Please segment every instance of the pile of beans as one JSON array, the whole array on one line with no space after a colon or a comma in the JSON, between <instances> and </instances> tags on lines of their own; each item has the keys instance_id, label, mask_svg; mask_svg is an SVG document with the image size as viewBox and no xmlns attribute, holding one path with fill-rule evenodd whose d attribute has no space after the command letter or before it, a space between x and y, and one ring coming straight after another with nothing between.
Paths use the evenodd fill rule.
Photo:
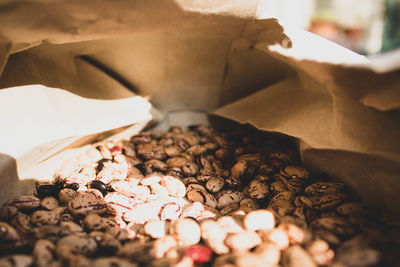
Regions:
<instances>
[{"instance_id":1,"label":"pile of beans","mask_svg":"<svg viewBox=\"0 0 400 267\"><path fill-rule=\"evenodd\" d=\"M238 130L222 133L208 126L199 125L187 128L173 127L168 131L144 131L126 140L95 144L79 157L67 160L55 174L53 181L38 182L33 195L13 197L0 208L0 266L110 266L167 266L186 267L199 266L232 267L237 266L254 267L282 266L286 267L329 266L394 266L400 242L398 222L388 216L379 216L363 205L343 183L321 174L312 173L301 165L296 146L281 136L246 130Z\"/></svg>"}]
</instances>

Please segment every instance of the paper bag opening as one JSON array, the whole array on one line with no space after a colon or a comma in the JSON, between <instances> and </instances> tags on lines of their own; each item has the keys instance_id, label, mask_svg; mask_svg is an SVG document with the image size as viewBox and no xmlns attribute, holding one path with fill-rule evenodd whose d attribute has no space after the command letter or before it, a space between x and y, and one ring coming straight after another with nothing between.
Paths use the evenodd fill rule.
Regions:
<instances>
[{"instance_id":1,"label":"paper bag opening","mask_svg":"<svg viewBox=\"0 0 400 267\"><path fill-rule=\"evenodd\" d=\"M282 25L275 19L257 20L257 1L246 4L217 5L207 9L201 6L185 6L184 1L167 1L160 7L156 7L159 1L152 1L144 5L125 6L123 0L111 7L106 15L96 6L89 12L91 24L81 12L75 13L74 5L61 1L59 5L66 8L66 15L54 18L57 23L46 29L43 16L32 24L32 33L26 32L21 17L27 9L17 4L13 10L19 19L14 19L8 14L3 19L2 25L13 25L2 30L2 73L0 87L5 88L22 85L39 84L63 89L86 99L112 99L123 102L137 94L147 97L154 107L164 114L184 114L187 109L192 113L210 113L242 123L248 123L262 130L282 133L300 139L303 158L307 165L343 179L369 203L377 207L397 211L400 203L398 173L400 145L396 138L400 135L398 110L399 102L386 96L398 93L396 70L383 74L375 72L365 58L311 34ZM2 121L8 120L8 124L15 124L14 115L3 112ZM109 110L110 118L124 111ZM31 5L38 9L46 4L42 3ZM193 123L204 122L204 119L196 118ZM88 5L81 10L88 10Z\"/></svg>"}]
</instances>

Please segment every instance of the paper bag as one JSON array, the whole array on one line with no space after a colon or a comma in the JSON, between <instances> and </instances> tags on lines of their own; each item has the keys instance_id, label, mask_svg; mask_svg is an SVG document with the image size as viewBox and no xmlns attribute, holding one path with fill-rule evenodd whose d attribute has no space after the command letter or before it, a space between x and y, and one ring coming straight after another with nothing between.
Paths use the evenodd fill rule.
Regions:
<instances>
[{"instance_id":1,"label":"paper bag","mask_svg":"<svg viewBox=\"0 0 400 267\"><path fill-rule=\"evenodd\" d=\"M92 101L123 101L137 95L145 96L164 116L159 123L165 127L172 124L192 124L206 121L204 114L213 114L244 123L249 123L262 130L282 133L298 138L304 164L313 170L327 173L344 181L372 206L396 212L400 211L400 183L398 177L400 170L399 113L400 101L398 64L383 69L366 58L305 31L292 28L273 18L264 18L268 7L268 1L192 1L188 0L148 1L60 1L27 1L23 2L3 1L0 10L0 65L2 69L0 88L36 84L59 88ZM11 156L9 151L4 157L2 184L11 176L16 177L15 159L17 166L22 159ZM22 121L15 113L3 113L0 118L5 132L16 129L13 125ZM23 185L17 182L11 191L1 190L2 198L20 192ZM126 111L110 109L109 114L118 117ZM5 100L0 94L1 103L19 102L19 97ZM88 134L85 123L80 123L79 130ZM143 119L132 119L131 124L150 119L144 115ZM18 179L34 178L20 172ZM22 110L28 110L32 106L28 100ZM132 104L132 114L142 113ZM69 121L80 118L79 114L72 114ZM50 114L40 114L41 119L48 120ZM21 125L28 133L32 125ZM54 94L67 94L52 88ZM18 140L9 140L9 133L6 141L17 144ZM47 103L59 105L48 98ZM115 127L105 122L108 128ZM90 124L91 118L84 118Z\"/></svg>"}]
</instances>

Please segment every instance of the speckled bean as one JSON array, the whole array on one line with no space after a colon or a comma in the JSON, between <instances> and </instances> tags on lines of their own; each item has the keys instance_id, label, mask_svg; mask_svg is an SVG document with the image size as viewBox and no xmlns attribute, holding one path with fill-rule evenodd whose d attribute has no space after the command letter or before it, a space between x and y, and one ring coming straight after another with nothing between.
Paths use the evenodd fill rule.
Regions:
<instances>
[{"instance_id":1,"label":"speckled bean","mask_svg":"<svg viewBox=\"0 0 400 267\"><path fill-rule=\"evenodd\" d=\"M140 264L144 264L152 261L156 256L156 251L154 246L153 243L149 242L145 243L142 243L138 241L132 241L124 244L122 248L117 252L117 256L136 262Z\"/></svg>"},{"instance_id":2,"label":"speckled bean","mask_svg":"<svg viewBox=\"0 0 400 267\"><path fill-rule=\"evenodd\" d=\"M70 235L62 238L57 242L57 246L56 250L59 257L64 258L69 258L73 255L79 254L84 255L90 255L94 253L97 249L97 245L94 239L86 235L82 235L74 234L75 235Z\"/></svg>"},{"instance_id":3,"label":"speckled bean","mask_svg":"<svg viewBox=\"0 0 400 267\"><path fill-rule=\"evenodd\" d=\"M160 258L164 257L165 253L172 248L177 246L178 244L177 240L171 235L165 235L165 236L158 239L154 242L155 254L156 258Z\"/></svg>"},{"instance_id":4,"label":"speckled bean","mask_svg":"<svg viewBox=\"0 0 400 267\"><path fill-rule=\"evenodd\" d=\"M210 192L215 193L219 192L223 187L225 183L223 178L221 177L214 177L212 178L206 182L206 187Z\"/></svg>"},{"instance_id":5,"label":"speckled bean","mask_svg":"<svg viewBox=\"0 0 400 267\"><path fill-rule=\"evenodd\" d=\"M243 231L239 233L229 234L225 240L226 245L232 249L233 251L237 251L242 252L247 251L259 245L262 241L260 237L257 233L250 231Z\"/></svg>"},{"instance_id":6,"label":"speckled bean","mask_svg":"<svg viewBox=\"0 0 400 267\"><path fill-rule=\"evenodd\" d=\"M32 226L30 221L30 217L27 215L22 213L18 213L13 219L10 224L22 235L30 233L32 230Z\"/></svg>"},{"instance_id":7,"label":"speckled bean","mask_svg":"<svg viewBox=\"0 0 400 267\"><path fill-rule=\"evenodd\" d=\"M220 210L221 215L227 215L239 209L240 207L238 203L234 203L230 204L226 206L221 209Z\"/></svg>"},{"instance_id":8,"label":"speckled bean","mask_svg":"<svg viewBox=\"0 0 400 267\"><path fill-rule=\"evenodd\" d=\"M35 211L31 216L31 221L33 224L40 225L53 224L57 224L59 223L61 218L59 213L53 211L39 210L40 211Z\"/></svg>"},{"instance_id":9,"label":"speckled bean","mask_svg":"<svg viewBox=\"0 0 400 267\"><path fill-rule=\"evenodd\" d=\"M53 210L59 206L59 202L58 201L55 197L50 196L43 198L41 201L41 206L46 209L49 210Z\"/></svg>"},{"instance_id":10,"label":"speckled bean","mask_svg":"<svg viewBox=\"0 0 400 267\"><path fill-rule=\"evenodd\" d=\"M164 187L157 183L150 185L150 187L151 193L161 198L168 198L169 194L168 189Z\"/></svg>"},{"instance_id":11,"label":"speckled bean","mask_svg":"<svg viewBox=\"0 0 400 267\"><path fill-rule=\"evenodd\" d=\"M226 231L216 222L212 220L206 220L201 223L200 228L201 226L201 234L202 238L207 245L217 254L225 254L229 252L230 250L229 248L224 242L227 235Z\"/></svg>"},{"instance_id":12,"label":"speckled bean","mask_svg":"<svg viewBox=\"0 0 400 267\"><path fill-rule=\"evenodd\" d=\"M74 233L82 233L84 230L81 226L76 223L72 221L61 221L60 224L61 227L67 229L69 232Z\"/></svg>"},{"instance_id":13,"label":"speckled bean","mask_svg":"<svg viewBox=\"0 0 400 267\"><path fill-rule=\"evenodd\" d=\"M28 255L19 254L15 254L13 255L5 256L1 258L0 259L0 266L5 267L28 267L32 265L33 261L33 257Z\"/></svg>"},{"instance_id":14,"label":"speckled bean","mask_svg":"<svg viewBox=\"0 0 400 267\"><path fill-rule=\"evenodd\" d=\"M9 221L13 219L17 214L18 213L18 209L16 207L8 205L7 205L0 207L0 220Z\"/></svg>"},{"instance_id":15,"label":"speckled bean","mask_svg":"<svg viewBox=\"0 0 400 267\"><path fill-rule=\"evenodd\" d=\"M7 223L3 222L0 222L0 240L15 241L21 238L20 237L20 236L16 229Z\"/></svg>"},{"instance_id":16,"label":"speckled bean","mask_svg":"<svg viewBox=\"0 0 400 267\"><path fill-rule=\"evenodd\" d=\"M186 184L186 188L187 192L188 192L195 189L200 190L206 191L206 187L203 185L199 183L191 183L187 185Z\"/></svg>"},{"instance_id":17,"label":"speckled bean","mask_svg":"<svg viewBox=\"0 0 400 267\"><path fill-rule=\"evenodd\" d=\"M256 211L252 211L245 215L244 220L244 226L245 226L247 230L252 231L262 230L266 230L274 228L275 224L275 220L274 216L270 211L266 210L254 210Z\"/></svg>"},{"instance_id":18,"label":"speckled bean","mask_svg":"<svg viewBox=\"0 0 400 267\"><path fill-rule=\"evenodd\" d=\"M285 216L291 214L292 214L295 209L291 201L287 200L276 200L269 205L269 208L273 210L277 215L281 216Z\"/></svg>"},{"instance_id":19,"label":"speckled bean","mask_svg":"<svg viewBox=\"0 0 400 267\"><path fill-rule=\"evenodd\" d=\"M340 214L346 216L348 216L356 214L360 214L363 210L363 204L360 202L350 202L339 205L340 206L336 207L336 211Z\"/></svg>"},{"instance_id":20,"label":"speckled bean","mask_svg":"<svg viewBox=\"0 0 400 267\"><path fill-rule=\"evenodd\" d=\"M107 203L108 207L108 212L109 212L116 215L121 215L126 212L130 210L132 210L134 203L133 199L128 196L118 192L114 192L107 194L104 198L104 199Z\"/></svg>"},{"instance_id":21,"label":"speckled bean","mask_svg":"<svg viewBox=\"0 0 400 267\"><path fill-rule=\"evenodd\" d=\"M40 207L41 200L38 198L34 196L18 196L14 197L5 204L7 205L15 207L20 210L33 210L39 207Z\"/></svg>"},{"instance_id":22,"label":"speckled bean","mask_svg":"<svg viewBox=\"0 0 400 267\"><path fill-rule=\"evenodd\" d=\"M337 206L346 199L346 195L342 193L335 193L333 194L325 195L321 196L317 196L305 197L307 196L300 197L300 200L308 206L314 209L319 210L324 210L336 207Z\"/></svg>"},{"instance_id":23,"label":"speckled bean","mask_svg":"<svg viewBox=\"0 0 400 267\"><path fill-rule=\"evenodd\" d=\"M51 266L51 265L54 260L55 249L56 247L53 243L48 240L41 239L36 242L34 246L33 253L32 253L35 264L39 267L44 267Z\"/></svg>"},{"instance_id":24,"label":"speckled bean","mask_svg":"<svg viewBox=\"0 0 400 267\"><path fill-rule=\"evenodd\" d=\"M240 178L241 177L246 173L248 166L247 162L243 160L242 161L238 161L231 169L231 175L236 178Z\"/></svg>"},{"instance_id":25,"label":"speckled bean","mask_svg":"<svg viewBox=\"0 0 400 267\"><path fill-rule=\"evenodd\" d=\"M101 231L109 227L114 226L116 225L115 221L113 224L109 219L105 218L102 217L95 213L91 213L86 216L83 221L85 228L91 231Z\"/></svg>"},{"instance_id":26,"label":"speckled bean","mask_svg":"<svg viewBox=\"0 0 400 267\"><path fill-rule=\"evenodd\" d=\"M250 210L256 210L260 208L256 201L253 199L249 198L245 198L241 200L239 204L241 208L248 208Z\"/></svg>"},{"instance_id":27,"label":"speckled bean","mask_svg":"<svg viewBox=\"0 0 400 267\"><path fill-rule=\"evenodd\" d=\"M306 230L292 223L288 223L284 222L279 225L278 228L279 229L286 233L286 234L288 237L290 243L293 244L302 244L306 241L307 235L307 234Z\"/></svg>"},{"instance_id":28,"label":"speckled bean","mask_svg":"<svg viewBox=\"0 0 400 267\"><path fill-rule=\"evenodd\" d=\"M320 196L328 194L338 193L343 191L344 187L344 183L334 182L318 182L310 185L305 188L304 192L309 195L316 196Z\"/></svg>"},{"instance_id":29,"label":"speckled bean","mask_svg":"<svg viewBox=\"0 0 400 267\"><path fill-rule=\"evenodd\" d=\"M160 215L159 215L161 220L174 220L178 219L182 212L182 210L181 205L175 202L169 202L162 206L160 213Z\"/></svg>"},{"instance_id":30,"label":"speckled bean","mask_svg":"<svg viewBox=\"0 0 400 267\"><path fill-rule=\"evenodd\" d=\"M146 186L150 186L156 184L158 184L160 182L163 175L163 174L159 172L156 172L149 174L145 176L145 177L140 180L140 184Z\"/></svg>"},{"instance_id":31,"label":"speckled bean","mask_svg":"<svg viewBox=\"0 0 400 267\"><path fill-rule=\"evenodd\" d=\"M274 181L273 183L272 181L269 188L270 190L273 194L278 194L282 192L285 192L286 190L286 186L280 181Z\"/></svg>"},{"instance_id":32,"label":"speckled bean","mask_svg":"<svg viewBox=\"0 0 400 267\"><path fill-rule=\"evenodd\" d=\"M112 227L108 227L105 232L121 242L123 241L127 241L129 238L129 234L127 230L117 226L110 226Z\"/></svg>"},{"instance_id":33,"label":"speckled bean","mask_svg":"<svg viewBox=\"0 0 400 267\"><path fill-rule=\"evenodd\" d=\"M77 215L85 215L91 212L101 214L106 212L107 210L107 206L106 202L102 199L96 198L93 194L84 192L79 192L72 200L68 202L68 208L71 212L72 214Z\"/></svg>"},{"instance_id":34,"label":"speckled bean","mask_svg":"<svg viewBox=\"0 0 400 267\"><path fill-rule=\"evenodd\" d=\"M154 220L159 219L159 212L161 207L155 207L150 204L146 203L142 203L144 204L136 204L132 209L128 211L123 214L123 219L128 222L133 222L137 224L143 224L148 221L150 220Z\"/></svg>"},{"instance_id":35,"label":"speckled bean","mask_svg":"<svg viewBox=\"0 0 400 267\"><path fill-rule=\"evenodd\" d=\"M171 196L181 198L179 197L184 197L186 194L186 188L182 181L172 176L163 176L160 181L161 185L165 187L168 191Z\"/></svg>"},{"instance_id":36,"label":"speckled bean","mask_svg":"<svg viewBox=\"0 0 400 267\"><path fill-rule=\"evenodd\" d=\"M168 229L168 225L165 221L159 220L148 220L144 225L144 233L155 239L164 237L166 234Z\"/></svg>"},{"instance_id":37,"label":"speckled bean","mask_svg":"<svg viewBox=\"0 0 400 267\"><path fill-rule=\"evenodd\" d=\"M267 197L269 192L268 186L269 185L259 180L257 180L255 179L250 182L248 189L248 194L251 198L256 199L262 199Z\"/></svg>"},{"instance_id":38,"label":"speckled bean","mask_svg":"<svg viewBox=\"0 0 400 267\"><path fill-rule=\"evenodd\" d=\"M280 253L281 255L279 248L274 245L270 243L265 243L260 245L256 248L254 252L258 254L259 254L262 259L261 261L263 262L264 266L278 266L278 264L280 260Z\"/></svg>"},{"instance_id":39,"label":"speckled bean","mask_svg":"<svg viewBox=\"0 0 400 267\"><path fill-rule=\"evenodd\" d=\"M354 234L356 230L354 226L346 219L341 217L324 217L314 220L311 225L315 229L322 229L327 230L335 234L342 236L348 236Z\"/></svg>"},{"instance_id":40,"label":"speckled bean","mask_svg":"<svg viewBox=\"0 0 400 267\"><path fill-rule=\"evenodd\" d=\"M244 194L242 192L238 191L230 190L231 189L226 189L224 190L219 192L217 195L218 202L217 203L217 208L222 208L230 204L234 203L238 203L244 198Z\"/></svg>"},{"instance_id":41,"label":"speckled bean","mask_svg":"<svg viewBox=\"0 0 400 267\"><path fill-rule=\"evenodd\" d=\"M67 188L60 190L58 197L59 201L64 204L66 204L70 201L76 196L77 192L75 190Z\"/></svg>"},{"instance_id":42,"label":"speckled bean","mask_svg":"<svg viewBox=\"0 0 400 267\"><path fill-rule=\"evenodd\" d=\"M217 206L217 201L213 195L204 190L194 189L191 190L187 192L187 197L190 201L195 202L199 202L214 208Z\"/></svg>"},{"instance_id":43,"label":"speckled bean","mask_svg":"<svg viewBox=\"0 0 400 267\"><path fill-rule=\"evenodd\" d=\"M192 203L183 209L183 211L180 217L180 218L189 217L194 218L194 219L201 215L205 209L205 207L203 203L199 202L194 202Z\"/></svg>"},{"instance_id":44,"label":"speckled bean","mask_svg":"<svg viewBox=\"0 0 400 267\"><path fill-rule=\"evenodd\" d=\"M244 227L243 220L243 216L223 216L219 218L215 221L225 230L226 233L239 233L245 230Z\"/></svg>"},{"instance_id":45,"label":"speckled bean","mask_svg":"<svg viewBox=\"0 0 400 267\"><path fill-rule=\"evenodd\" d=\"M176 238L179 242L185 246L193 245L198 243L200 240L201 236L201 232L199 224L194 220L190 218L183 218L176 221L171 224L171 232Z\"/></svg>"},{"instance_id":46,"label":"speckled bean","mask_svg":"<svg viewBox=\"0 0 400 267\"><path fill-rule=\"evenodd\" d=\"M329 245L326 241L322 240L316 240L311 242L306 245L306 249L313 259L318 265L322 265L325 266L331 264L333 260L335 254L333 250L329 247Z\"/></svg>"},{"instance_id":47,"label":"speckled bean","mask_svg":"<svg viewBox=\"0 0 400 267\"><path fill-rule=\"evenodd\" d=\"M121 243L116 239L112 236L106 233L97 231L92 231L89 235L97 244L97 251L98 253L102 253L104 255L112 255L118 250L121 248Z\"/></svg>"},{"instance_id":48,"label":"speckled bean","mask_svg":"<svg viewBox=\"0 0 400 267\"><path fill-rule=\"evenodd\" d=\"M301 246L295 245L296 246L291 246L284 251L282 255L282 262L284 267L305 267L303 266L312 267L317 267L316 263L314 262L312 258Z\"/></svg>"},{"instance_id":49,"label":"speckled bean","mask_svg":"<svg viewBox=\"0 0 400 267\"><path fill-rule=\"evenodd\" d=\"M150 190L148 186L138 185L129 181L116 181L111 183L110 184L111 188L115 190L117 192L131 196L144 195L148 195L150 194Z\"/></svg>"},{"instance_id":50,"label":"speckled bean","mask_svg":"<svg viewBox=\"0 0 400 267\"><path fill-rule=\"evenodd\" d=\"M265 243L270 243L272 244L279 249L282 250L286 249L289 245L289 238L285 231L282 230L277 228L275 228L271 230L264 230L260 231L261 236Z\"/></svg>"}]
</instances>

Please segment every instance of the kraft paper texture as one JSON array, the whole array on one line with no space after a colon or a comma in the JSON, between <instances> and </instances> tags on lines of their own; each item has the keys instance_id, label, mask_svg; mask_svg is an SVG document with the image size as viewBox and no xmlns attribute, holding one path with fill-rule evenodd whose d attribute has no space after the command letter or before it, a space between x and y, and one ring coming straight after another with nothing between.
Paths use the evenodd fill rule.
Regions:
<instances>
[{"instance_id":1,"label":"kraft paper texture","mask_svg":"<svg viewBox=\"0 0 400 267\"><path fill-rule=\"evenodd\" d=\"M369 59L307 32L284 24L273 18L265 18L262 12L269 9L265 1L197 1L193 0L91 1L60 0L56 1L5 1L0 2L0 93L0 124L2 128L0 138L0 200L31 190L34 179L44 178L57 163L56 157L83 146L82 138L116 128L121 137L140 130L151 120L159 122L158 127L167 127L173 124L183 125L207 122L205 114L213 114L244 123L249 123L263 130L283 133L298 138L303 162L313 170L327 173L346 182L352 189L370 204L383 210L400 211L400 125L399 52L385 57L376 57Z\"/></svg>"}]
</instances>

